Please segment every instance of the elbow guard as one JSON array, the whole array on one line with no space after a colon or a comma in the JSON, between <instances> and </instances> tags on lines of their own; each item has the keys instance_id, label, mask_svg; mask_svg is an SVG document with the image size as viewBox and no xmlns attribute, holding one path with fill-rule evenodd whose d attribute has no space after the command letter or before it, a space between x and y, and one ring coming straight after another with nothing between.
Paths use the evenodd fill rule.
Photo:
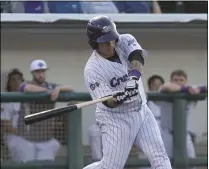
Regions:
<instances>
[{"instance_id":1,"label":"elbow guard","mask_svg":"<svg viewBox=\"0 0 209 169\"><path fill-rule=\"evenodd\" d=\"M135 50L129 54L128 60L131 62L134 60L135 60L139 61L143 66L144 64L144 58L142 54L142 50Z\"/></svg>"}]
</instances>

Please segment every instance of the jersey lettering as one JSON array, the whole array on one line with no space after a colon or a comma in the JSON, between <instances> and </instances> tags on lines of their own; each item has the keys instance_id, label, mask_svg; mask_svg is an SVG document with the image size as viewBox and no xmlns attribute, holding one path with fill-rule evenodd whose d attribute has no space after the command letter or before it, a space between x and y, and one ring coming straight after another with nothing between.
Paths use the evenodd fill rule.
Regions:
<instances>
[{"instance_id":1,"label":"jersey lettering","mask_svg":"<svg viewBox=\"0 0 209 169\"><path fill-rule=\"evenodd\" d=\"M127 81L128 79L128 75L126 74L123 76L118 78L114 77L111 79L110 84L111 87L115 87L120 85L122 81L122 83L123 83Z\"/></svg>"}]
</instances>

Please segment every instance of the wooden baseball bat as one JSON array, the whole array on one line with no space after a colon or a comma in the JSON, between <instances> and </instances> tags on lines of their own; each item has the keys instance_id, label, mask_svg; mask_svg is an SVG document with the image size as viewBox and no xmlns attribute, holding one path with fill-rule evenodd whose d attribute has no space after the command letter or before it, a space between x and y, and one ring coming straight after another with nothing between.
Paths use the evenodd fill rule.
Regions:
<instances>
[{"instance_id":1,"label":"wooden baseball bat","mask_svg":"<svg viewBox=\"0 0 209 169\"><path fill-rule=\"evenodd\" d=\"M106 97L105 97L97 99L94 100L81 103L68 106L60 107L61 108L56 108L44 111L29 115L25 116L24 119L26 125L32 124L38 122L61 115L77 110L100 102L106 101L112 98L112 96L108 96Z\"/></svg>"}]
</instances>

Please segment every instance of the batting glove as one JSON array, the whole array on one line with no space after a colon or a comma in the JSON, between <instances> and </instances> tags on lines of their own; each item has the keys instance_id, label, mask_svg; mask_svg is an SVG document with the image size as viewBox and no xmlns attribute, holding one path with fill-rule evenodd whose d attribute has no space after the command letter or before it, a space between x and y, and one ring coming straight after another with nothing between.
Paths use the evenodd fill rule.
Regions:
<instances>
[{"instance_id":1,"label":"batting glove","mask_svg":"<svg viewBox=\"0 0 209 169\"><path fill-rule=\"evenodd\" d=\"M127 96L124 91L118 91L114 93L113 96L113 101L118 104L122 104L123 102L127 100Z\"/></svg>"},{"instance_id":2,"label":"batting glove","mask_svg":"<svg viewBox=\"0 0 209 169\"><path fill-rule=\"evenodd\" d=\"M138 78L134 76L130 76L128 81L127 82L125 89L125 93L128 99L132 99L133 97L138 95L139 91L138 90L138 82L137 84Z\"/></svg>"}]
</instances>

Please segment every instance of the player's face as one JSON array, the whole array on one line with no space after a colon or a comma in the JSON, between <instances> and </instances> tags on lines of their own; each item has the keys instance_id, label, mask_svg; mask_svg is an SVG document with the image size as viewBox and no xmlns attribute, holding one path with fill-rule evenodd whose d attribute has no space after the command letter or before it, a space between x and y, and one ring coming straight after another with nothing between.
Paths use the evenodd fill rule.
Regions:
<instances>
[{"instance_id":1,"label":"player's face","mask_svg":"<svg viewBox=\"0 0 209 169\"><path fill-rule=\"evenodd\" d=\"M161 80L156 78L156 79L153 80L150 86L150 91L158 91L160 86L162 85L162 84Z\"/></svg>"},{"instance_id":2,"label":"player's face","mask_svg":"<svg viewBox=\"0 0 209 169\"><path fill-rule=\"evenodd\" d=\"M35 70L37 71L33 71L33 76L35 81L40 84L44 83L44 82L46 79L46 70Z\"/></svg>"},{"instance_id":3,"label":"player's face","mask_svg":"<svg viewBox=\"0 0 209 169\"><path fill-rule=\"evenodd\" d=\"M115 41L112 41L104 43L99 43L98 45L98 49L99 53L103 55L103 56L107 58L108 57L110 57L114 55L115 53Z\"/></svg>"},{"instance_id":4,"label":"player's face","mask_svg":"<svg viewBox=\"0 0 209 169\"><path fill-rule=\"evenodd\" d=\"M173 76L171 80L171 82L181 86L186 84L186 80L187 81L185 77L184 76L174 75Z\"/></svg>"},{"instance_id":5,"label":"player's face","mask_svg":"<svg viewBox=\"0 0 209 169\"><path fill-rule=\"evenodd\" d=\"M9 80L9 84L11 89L11 91L19 91L19 88L22 82L22 77L20 75L16 74L15 74L11 76Z\"/></svg>"}]
</instances>

